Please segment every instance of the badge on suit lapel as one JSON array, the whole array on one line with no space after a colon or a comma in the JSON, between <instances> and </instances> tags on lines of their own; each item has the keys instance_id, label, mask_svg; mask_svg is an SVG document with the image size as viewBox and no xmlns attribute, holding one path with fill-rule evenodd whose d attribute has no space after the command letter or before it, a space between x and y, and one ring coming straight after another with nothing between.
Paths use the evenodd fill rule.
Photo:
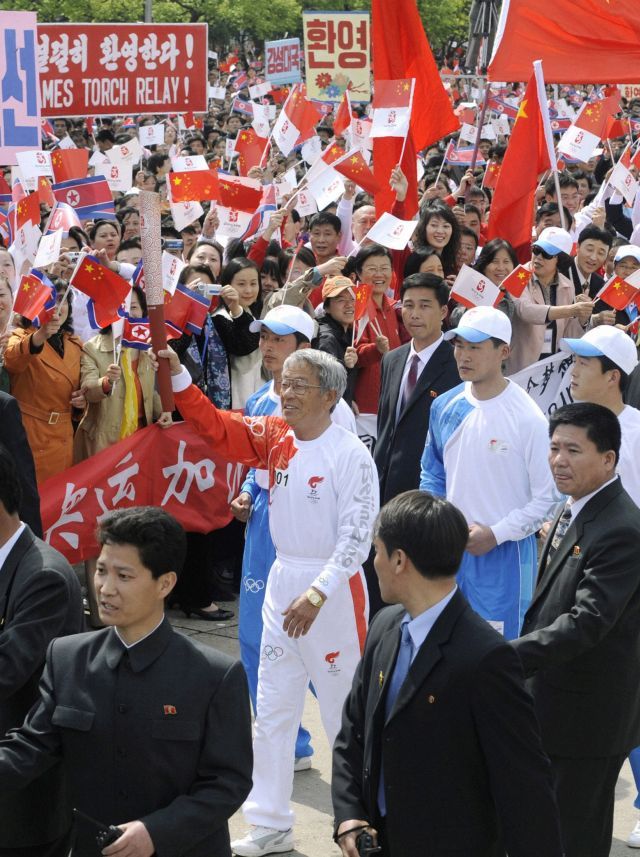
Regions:
<instances>
[{"instance_id":1,"label":"badge on suit lapel","mask_svg":"<svg viewBox=\"0 0 640 857\"><path fill-rule=\"evenodd\" d=\"M175 706L171 705L165 705L163 706L164 714L167 715L175 715L177 714L177 710Z\"/></svg>"},{"instance_id":2,"label":"badge on suit lapel","mask_svg":"<svg viewBox=\"0 0 640 857\"><path fill-rule=\"evenodd\" d=\"M581 551L580 547L577 545L573 547L573 551L572 554L574 557L578 557L581 555Z\"/></svg>"},{"instance_id":3,"label":"badge on suit lapel","mask_svg":"<svg viewBox=\"0 0 640 857\"><path fill-rule=\"evenodd\" d=\"M436 398L438 394L435 390L431 390L430 389L429 394L431 398Z\"/></svg>"}]
</instances>

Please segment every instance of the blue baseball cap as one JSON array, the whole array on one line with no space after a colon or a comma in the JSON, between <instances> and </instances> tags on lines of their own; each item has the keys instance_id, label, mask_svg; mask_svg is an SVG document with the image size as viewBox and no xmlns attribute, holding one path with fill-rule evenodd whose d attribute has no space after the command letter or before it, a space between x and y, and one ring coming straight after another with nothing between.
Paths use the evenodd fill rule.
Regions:
<instances>
[{"instance_id":1,"label":"blue baseball cap","mask_svg":"<svg viewBox=\"0 0 640 857\"><path fill-rule=\"evenodd\" d=\"M565 338L560 341L560 347L564 350L571 351L579 356L588 358L599 357L606 357L627 375L633 371L638 363L637 350L633 340L623 331L611 325L600 325L588 331L582 338Z\"/></svg>"},{"instance_id":2,"label":"blue baseball cap","mask_svg":"<svg viewBox=\"0 0 640 857\"><path fill-rule=\"evenodd\" d=\"M461 319L459 326L446 332L444 336L445 340L450 340L459 337L467 341L475 343L481 342L491 338L495 338L509 345L511 341L512 331L511 323L505 313L492 307L474 307L465 312Z\"/></svg>"},{"instance_id":3,"label":"blue baseball cap","mask_svg":"<svg viewBox=\"0 0 640 857\"><path fill-rule=\"evenodd\" d=\"M258 332L263 325L277 335L289 335L297 332L304 336L311 342L315 332L315 322L306 312L297 307L283 304L268 311L263 319L257 319L251 322L249 329L254 333Z\"/></svg>"}]
</instances>

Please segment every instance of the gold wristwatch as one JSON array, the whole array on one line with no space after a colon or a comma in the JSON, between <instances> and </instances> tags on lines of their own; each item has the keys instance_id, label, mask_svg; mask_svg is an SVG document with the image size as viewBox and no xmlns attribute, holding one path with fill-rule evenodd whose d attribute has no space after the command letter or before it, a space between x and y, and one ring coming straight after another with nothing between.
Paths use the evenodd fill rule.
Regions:
<instances>
[{"instance_id":1,"label":"gold wristwatch","mask_svg":"<svg viewBox=\"0 0 640 857\"><path fill-rule=\"evenodd\" d=\"M317 608L321 608L324 602L323 597L313 588L309 588L305 594L307 598L313 606Z\"/></svg>"}]
</instances>

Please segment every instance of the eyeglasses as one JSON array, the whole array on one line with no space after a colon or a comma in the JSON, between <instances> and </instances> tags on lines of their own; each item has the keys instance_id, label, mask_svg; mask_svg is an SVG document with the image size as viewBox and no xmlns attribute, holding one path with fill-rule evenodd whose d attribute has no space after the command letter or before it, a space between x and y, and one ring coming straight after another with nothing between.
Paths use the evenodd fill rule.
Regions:
<instances>
[{"instance_id":1,"label":"eyeglasses","mask_svg":"<svg viewBox=\"0 0 640 857\"><path fill-rule=\"evenodd\" d=\"M294 379L290 381L288 380L282 379L281 384L281 392L285 392L290 389L296 394L303 395L311 388L322 389L322 385L316 385L310 384L304 380L300 379Z\"/></svg>"},{"instance_id":2,"label":"eyeglasses","mask_svg":"<svg viewBox=\"0 0 640 857\"><path fill-rule=\"evenodd\" d=\"M537 245L532 245L531 251L534 256L540 256L544 259L549 260L556 257L555 256L547 252Z\"/></svg>"},{"instance_id":3,"label":"eyeglasses","mask_svg":"<svg viewBox=\"0 0 640 857\"><path fill-rule=\"evenodd\" d=\"M391 275L393 270L391 266L383 267L370 267L366 266L361 269L361 274L366 276L375 275Z\"/></svg>"}]
</instances>

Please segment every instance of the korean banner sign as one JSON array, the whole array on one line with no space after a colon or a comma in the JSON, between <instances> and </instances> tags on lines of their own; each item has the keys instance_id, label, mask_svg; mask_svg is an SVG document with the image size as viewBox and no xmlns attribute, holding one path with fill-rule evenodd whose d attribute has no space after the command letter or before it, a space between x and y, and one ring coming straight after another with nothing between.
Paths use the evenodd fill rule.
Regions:
<instances>
[{"instance_id":1,"label":"korean banner sign","mask_svg":"<svg viewBox=\"0 0 640 857\"><path fill-rule=\"evenodd\" d=\"M265 41L265 78L273 84L297 83L302 81L301 68L301 47L299 38L290 38L273 41Z\"/></svg>"},{"instance_id":2,"label":"korean banner sign","mask_svg":"<svg viewBox=\"0 0 640 857\"><path fill-rule=\"evenodd\" d=\"M510 380L515 382L525 390L546 416L550 416L558 408L573 402L570 390L571 375L570 368L574 361L574 355L564 352L559 352L527 367L514 375L510 376Z\"/></svg>"},{"instance_id":3,"label":"korean banner sign","mask_svg":"<svg viewBox=\"0 0 640 857\"><path fill-rule=\"evenodd\" d=\"M36 55L37 43L36 16L33 12L0 12L0 164L17 164L17 152L39 149L41 145L40 130L40 111Z\"/></svg>"},{"instance_id":4,"label":"korean banner sign","mask_svg":"<svg viewBox=\"0 0 640 857\"><path fill-rule=\"evenodd\" d=\"M303 12L303 27L305 54L307 94L309 98L335 102L340 101L344 92L349 87L352 102L368 102L370 97L370 18L367 12L317 12Z\"/></svg>"},{"instance_id":5,"label":"korean banner sign","mask_svg":"<svg viewBox=\"0 0 640 857\"><path fill-rule=\"evenodd\" d=\"M42 116L49 117L91 116L114 114L151 114L190 111L203 112L207 110L207 63L208 41L206 24L73 24L55 25L43 24L38 26L38 62L42 99Z\"/></svg>"},{"instance_id":6,"label":"korean banner sign","mask_svg":"<svg viewBox=\"0 0 640 857\"><path fill-rule=\"evenodd\" d=\"M231 520L229 504L239 494L245 471L241 465L228 463L215 453L187 422L180 422L167 429L151 426L135 432L132 436L40 484L41 510L45 540L63 554L71 564L99 555L95 534L97 524L110 511L134 506L149 505L161 507L174 516L187 531L206 533L224 526Z\"/></svg>"}]
</instances>

